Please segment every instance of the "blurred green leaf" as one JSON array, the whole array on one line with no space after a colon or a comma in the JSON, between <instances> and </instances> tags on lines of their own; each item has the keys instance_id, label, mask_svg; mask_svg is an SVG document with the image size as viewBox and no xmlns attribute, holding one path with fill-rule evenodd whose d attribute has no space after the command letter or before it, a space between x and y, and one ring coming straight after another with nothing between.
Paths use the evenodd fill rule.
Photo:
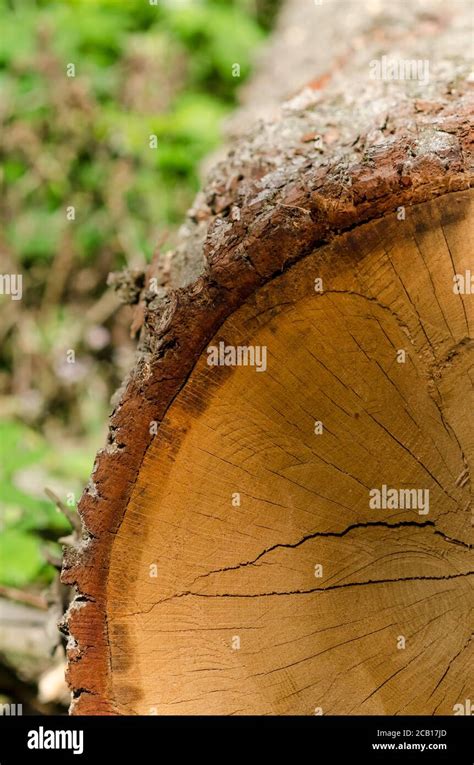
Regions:
<instances>
[{"instance_id":1,"label":"blurred green leaf","mask_svg":"<svg viewBox=\"0 0 474 765\"><path fill-rule=\"evenodd\" d=\"M22 333L13 324L0 348L0 398L7 398L10 373L18 390L24 390L23 369L30 375L28 394L39 399L36 429L44 428L44 436L19 420L22 411L0 423L0 582L18 587L51 577L54 570L41 559L40 544L68 530L68 523L44 495L45 485L58 492L64 502L66 491L77 497L92 468L94 450L102 441L111 388L118 383L116 357L120 352L121 329L104 351L93 352L83 337L74 341L86 369L81 383L58 382L59 350L73 339L78 318L103 294L108 272L141 259L150 259L162 230L178 226L199 184L199 169L202 159L220 143L222 121L236 103L236 91L249 73L256 47L264 37L261 22L273 0L160 0L158 7L141 0L0 0L0 177L2 246L25 279L21 310ZM75 221L66 221L66 207L75 206ZM63 436L74 423L74 437L66 444ZM150 149L149 134L158 136L158 149ZM54 299L56 281L65 273L64 283ZM67 77L67 64L75 64L75 77ZM232 65L240 65L240 77L233 77Z\"/></svg>"},{"instance_id":2,"label":"blurred green leaf","mask_svg":"<svg viewBox=\"0 0 474 765\"><path fill-rule=\"evenodd\" d=\"M0 582L8 586L23 587L40 578L47 579L47 568L41 554L39 541L33 535L14 530L7 530L0 533Z\"/></svg>"}]
</instances>

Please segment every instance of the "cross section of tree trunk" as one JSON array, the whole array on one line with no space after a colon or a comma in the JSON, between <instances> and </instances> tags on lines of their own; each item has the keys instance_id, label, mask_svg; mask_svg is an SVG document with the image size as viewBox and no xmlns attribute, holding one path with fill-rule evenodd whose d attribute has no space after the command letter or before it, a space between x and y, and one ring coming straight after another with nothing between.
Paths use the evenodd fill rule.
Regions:
<instances>
[{"instance_id":1,"label":"cross section of tree trunk","mask_svg":"<svg viewBox=\"0 0 474 765\"><path fill-rule=\"evenodd\" d=\"M189 214L173 257L152 263L138 310L144 321L136 363L111 417L108 444L98 455L91 480L80 502L85 536L66 554L62 580L77 587L78 595L69 611L69 677L75 714L449 714L474 694L472 472L474 460L474 312L472 104L468 51L471 29L469 3L420 2L376 17L360 2L366 25L343 62L332 69L327 83L311 84L283 106L277 118L257 125L214 171ZM426 80L389 76L397 61L429 62ZM338 5L308 7L308 13L321 13L321 26L337 23ZM373 77L383 56L389 56L393 67Z\"/></svg>"}]
</instances>

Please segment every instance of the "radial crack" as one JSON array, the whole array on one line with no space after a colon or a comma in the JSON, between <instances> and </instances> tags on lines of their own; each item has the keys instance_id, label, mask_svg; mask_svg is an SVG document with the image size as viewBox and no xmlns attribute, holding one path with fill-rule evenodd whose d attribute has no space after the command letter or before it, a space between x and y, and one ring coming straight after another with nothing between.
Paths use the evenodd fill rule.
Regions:
<instances>
[{"instance_id":1,"label":"radial crack","mask_svg":"<svg viewBox=\"0 0 474 765\"><path fill-rule=\"evenodd\" d=\"M412 521L402 521L392 524L382 521L370 521L355 523L350 525L341 531L335 531L313 532L305 536L293 543L277 543L265 549L252 559L235 565L212 570L198 576L190 583L191 588L195 583L212 575L240 569L255 564L262 558L268 554L278 549L294 549L302 545L306 542L319 537L342 537L355 530L362 528L379 527L391 529L396 529L404 527L422 528L431 527L436 535L441 536L445 541L465 547L467 549L472 549L473 546L460 540L453 539L435 528L435 521L426 521L419 523Z\"/></svg>"}]
</instances>

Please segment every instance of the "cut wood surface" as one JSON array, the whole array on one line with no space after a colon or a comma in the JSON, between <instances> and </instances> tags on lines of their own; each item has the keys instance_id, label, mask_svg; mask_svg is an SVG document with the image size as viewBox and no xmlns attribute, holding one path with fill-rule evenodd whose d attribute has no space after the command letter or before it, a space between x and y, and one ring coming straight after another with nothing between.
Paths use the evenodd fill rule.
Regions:
<instances>
[{"instance_id":1,"label":"cut wood surface","mask_svg":"<svg viewBox=\"0 0 474 765\"><path fill-rule=\"evenodd\" d=\"M215 170L189 215L173 258L158 258L150 268L136 314L144 319L137 361L111 417L109 437L80 504L85 536L65 557L63 581L76 586L79 594L69 611L69 674L75 714L449 714L474 693L472 472L474 457L473 321L474 315L472 105L468 51L471 30L469 3L418 3L405 13L368 15L362 41L324 87L309 87L283 107L276 119L258 124ZM369 63L388 51L400 58L429 60L428 82L369 79Z\"/></svg>"}]
</instances>

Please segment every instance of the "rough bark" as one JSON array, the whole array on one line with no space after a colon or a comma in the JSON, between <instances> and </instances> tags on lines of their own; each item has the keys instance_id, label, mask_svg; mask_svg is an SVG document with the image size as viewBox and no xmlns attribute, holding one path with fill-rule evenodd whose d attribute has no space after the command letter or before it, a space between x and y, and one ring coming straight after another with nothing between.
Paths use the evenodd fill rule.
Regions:
<instances>
[{"instance_id":1,"label":"rough bark","mask_svg":"<svg viewBox=\"0 0 474 765\"><path fill-rule=\"evenodd\" d=\"M470 47L471 23L468 2L399 4L396 10L368 13L369 3L357 3L358 13L348 22L346 4L306 8L306 13L321 14L321 29L340 29L352 22L357 32L345 56L338 48L324 78L319 65L307 73L308 86L283 106L274 118L256 125L213 172L189 214L173 257L156 261L148 272L140 306L144 320L136 363L111 417L108 442L97 458L93 474L79 507L85 530L80 544L65 555L63 581L77 587L78 595L69 612L69 679L74 697L72 712L110 714L142 711L139 687L119 683L134 661L122 618L130 609L137 574L133 556L123 574L123 594L118 592L117 568L110 568L115 545L124 552L122 531L128 523L128 544L140 549L140 528L136 526L137 490L149 474L151 454L158 464L161 453L181 460L177 427L190 428L211 404L203 388L193 397L193 378L203 366L203 352L233 313L244 306L235 324L243 334L244 318L257 333L259 311L277 308L279 295L295 307L306 295L298 276L310 264L320 272L327 264L329 284L340 292L358 292L360 285L351 283L351 269L359 275L370 261L371 247L381 238L387 248L400 236L408 253L418 232L456 230L448 236L462 261L462 241L472 229L465 223L473 177L472 140L472 80L466 54ZM373 311L393 310L395 325L405 327L413 344L420 379L425 379L428 398L421 408L430 418L438 384L446 386L441 398L449 398L449 377L441 373L459 358L463 370L472 348L470 325L430 332L430 315L420 308L409 260L404 265L405 276L387 304L364 285L361 295L384 304ZM417 530L397 519L397 546L412 545L416 532L425 540L431 555L443 558L446 544L457 572L458 596L466 599L472 591L472 561L469 565L471 539L465 529L472 444L454 410L449 421L437 423L454 441L459 437L468 448L457 453L449 467L464 494L451 500L462 509L462 518L449 506ZM239 597L252 591L244 575L261 556L284 549L298 551L303 542L322 535L349 538L353 531L382 551L388 524L359 514L346 516L344 525L325 526L322 521L299 532L261 540L261 550L242 559L244 576L234 591L225 590L220 579L211 597ZM369 62L384 55L429 61L430 82L370 79ZM428 568L411 568L407 576L377 575L364 582L399 580L402 584L416 578L450 580L452 570ZM196 574L183 573L181 599L192 596ZM279 582L270 578L268 588L248 597L278 597ZM239 568L235 562L206 568L207 585L213 581L212 571ZM406 211L406 228L398 234L396 213L402 206ZM393 710L392 700L386 705L376 697L371 712ZM268 711L292 711L277 699L268 701ZM442 698L427 704L426 712L445 711ZM298 579L281 593L305 591ZM163 615L169 629L176 628L172 613ZM436 279L436 261L430 264L430 278ZM135 612L148 608L148 594ZM341 287L335 286L339 258ZM158 434L149 431L152 422L158 423ZM177 415L187 410L188 424ZM442 512L448 514L443 524L437 523ZM444 273L446 253L439 259ZM123 596L123 614L117 604Z\"/></svg>"}]
</instances>

